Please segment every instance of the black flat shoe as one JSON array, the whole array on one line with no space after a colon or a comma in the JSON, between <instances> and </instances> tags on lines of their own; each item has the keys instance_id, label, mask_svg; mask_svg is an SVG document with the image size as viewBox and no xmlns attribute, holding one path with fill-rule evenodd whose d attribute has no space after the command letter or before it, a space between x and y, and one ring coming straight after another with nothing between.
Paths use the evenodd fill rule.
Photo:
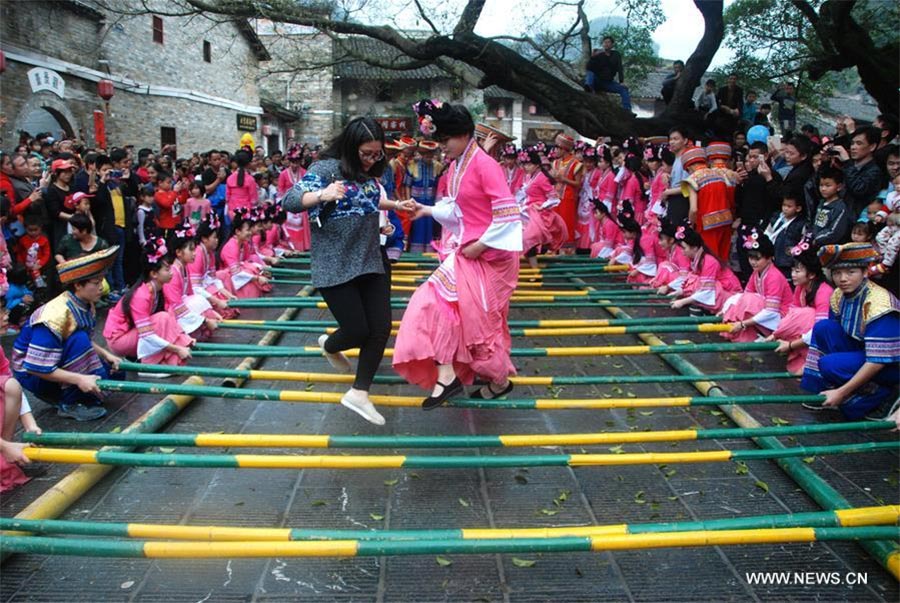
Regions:
<instances>
[{"instance_id":1,"label":"black flat shoe","mask_svg":"<svg viewBox=\"0 0 900 603\"><path fill-rule=\"evenodd\" d=\"M422 410L431 410L444 404L450 398L462 392L463 388L462 381L457 377L449 384L444 384L438 381L437 384L443 388L441 392L438 396L428 396L422 403Z\"/></svg>"},{"instance_id":2,"label":"black flat shoe","mask_svg":"<svg viewBox=\"0 0 900 603\"><path fill-rule=\"evenodd\" d=\"M490 383L487 384L487 387L492 397L483 397L481 387L473 393L469 398L476 399L480 399L493 400L499 398L508 394L513 390L513 384L511 380L508 384L504 389L504 390L498 393L495 393L492 388Z\"/></svg>"}]
</instances>

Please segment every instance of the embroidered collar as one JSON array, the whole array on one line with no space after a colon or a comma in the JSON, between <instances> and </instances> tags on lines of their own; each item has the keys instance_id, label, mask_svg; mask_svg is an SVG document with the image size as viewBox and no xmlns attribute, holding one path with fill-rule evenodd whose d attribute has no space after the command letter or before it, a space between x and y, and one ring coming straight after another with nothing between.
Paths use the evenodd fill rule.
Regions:
<instances>
[{"instance_id":1,"label":"embroidered collar","mask_svg":"<svg viewBox=\"0 0 900 603\"><path fill-rule=\"evenodd\" d=\"M472 160L479 150L475 137L472 137L461 155L455 163L454 170L449 183L448 190L451 197L455 199L457 197L462 180Z\"/></svg>"}]
</instances>

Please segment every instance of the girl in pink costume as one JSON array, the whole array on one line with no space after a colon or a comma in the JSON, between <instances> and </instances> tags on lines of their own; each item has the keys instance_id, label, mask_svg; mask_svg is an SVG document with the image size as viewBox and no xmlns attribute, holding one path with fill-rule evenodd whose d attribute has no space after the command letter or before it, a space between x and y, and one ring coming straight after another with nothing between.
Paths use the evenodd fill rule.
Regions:
<instances>
[{"instance_id":1,"label":"girl in pink costume","mask_svg":"<svg viewBox=\"0 0 900 603\"><path fill-rule=\"evenodd\" d=\"M593 201L597 196L597 192L602 175L601 171L598 167L598 158L596 148L589 146L582 149L584 175L578 201L575 240L576 238L576 253L586 255L590 253L590 247L593 242L592 231L592 225L594 221L594 212Z\"/></svg>"},{"instance_id":2,"label":"girl in pink costume","mask_svg":"<svg viewBox=\"0 0 900 603\"><path fill-rule=\"evenodd\" d=\"M568 238L565 222L553 209L559 202L555 187L546 170L541 164L541 156L536 150L522 151L519 157L524 166L525 176L522 187L517 195L520 199L524 198L524 205L527 217L527 223L524 227L523 236L523 247L530 266L537 268L537 253L543 247L555 252L559 250Z\"/></svg>"},{"instance_id":3,"label":"girl in pink costume","mask_svg":"<svg viewBox=\"0 0 900 603\"><path fill-rule=\"evenodd\" d=\"M251 160L251 154L243 149L235 153L234 158L238 169L228 176L226 180L226 202L229 215L233 218L236 211L240 209L250 209L257 205L259 196L258 191L258 186L252 174L247 169Z\"/></svg>"},{"instance_id":4,"label":"girl in pink costume","mask_svg":"<svg viewBox=\"0 0 900 603\"><path fill-rule=\"evenodd\" d=\"M152 364L183 365L191 356L190 347L195 342L183 330L173 315L165 310L163 288L172 278L171 266L167 259L168 251L163 238L150 238L145 245L143 257L143 280L132 287L108 313L103 333L111 351L119 356L136 357L143 363Z\"/></svg>"},{"instance_id":5,"label":"girl in pink costume","mask_svg":"<svg viewBox=\"0 0 900 603\"><path fill-rule=\"evenodd\" d=\"M690 270L690 262L686 257L680 245L678 245L675 237L677 228L665 219L661 224L658 236L657 273L650 283L651 287L657 288L657 293L663 295L680 291Z\"/></svg>"},{"instance_id":6,"label":"girl in pink costume","mask_svg":"<svg viewBox=\"0 0 900 603\"><path fill-rule=\"evenodd\" d=\"M691 305L699 313L717 313L721 308L726 298L741 291L740 282L731 270L716 258L705 245L699 234L689 227L680 226L676 228L675 237L690 262L690 270L678 299L672 302L671 307L677 309Z\"/></svg>"},{"instance_id":7,"label":"girl in pink costume","mask_svg":"<svg viewBox=\"0 0 900 603\"><path fill-rule=\"evenodd\" d=\"M737 342L748 342L756 340L758 336L766 337L776 329L791 303L792 293L786 278L773 263L775 252L774 245L767 237L752 227L748 229L742 228L739 241L747 251L748 259L753 270L743 293L733 295L724 302L722 310L723 322L730 324L732 331L720 334L725 338Z\"/></svg>"},{"instance_id":8,"label":"girl in pink costume","mask_svg":"<svg viewBox=\"0 0 900 603\"><path fill-rule=\"evenodd\" d=\"M200 293L195 293L187 267L193 263L196 255L195 231L189 224L174 229L169 238L168 246L173 256L171 267L172 279L163 286L166 310L173 314L185 333L197 340L207 340L218 326L223 317L213 309L208 299Z\"/></svg>"},{"instance_id":9,"label":"girl in pink costume","mask_svg":"<svg viewBox=\"0 0 900 603\"><path fill-rule=\"evenodd\" d=\"M232 222L232 235L219 252L222 263L226 268L217 272L216 276L225 283L226 287L231 289L238 298L257 298L270 291L271 286L260 262L256 261L255 257L250 247L250 240L252 236L252 224L249 210L237 210L234 215Z\"/></svg>"},{"instance_id":10,"label":"girl in pink costume","mask_svg":"<svg viewBox=\"0 0 900 603\"><path fill-rule=\"evenodd\" d=\"M791 273L794 289L791 304L782 320L767 340L780 342L776 352L787 355L787 370L794 374L801 375L805 364L813 327L816 322L828 318L833 288L826 282L818 256L811 248L810 240L806 238L791 250L794 260Z\"/></svg>"},{"instance_id":11,"label":"girl in pink costume","mask_svg":"<svg viewBox=\"0 0 900 603\"><path fill-rule=\"evenodd\" d=\"M292 212L287 214L283 228L287 237L291 242L291 248L296 251L307 251L310 247L310 230L307 212ZM277 189L279 201L285 196L286 192L300 182L307 172L302 166L302 150L298 145L294 145L288 152L287 157L290 167L282 171L279 176Z\"/></svg>"},{"instance_id":12,"label":"girl in pink costume","mask_svg":"<svg viewBox=\"0 0 900 603\"><path fill-rule=\"evenodd\" d=\"M424 99L415 106L421 129L439 141L446 155L454 160L445 176L448 202L438 207L418 206L416 217L433 216L444 226L457 232L459 247L451 252L427 281L416 290L405 312L397 335L393 363L394 370L410 382L432 391L423 402L423 409L435 408L463 390L463 383L472 383L478 375L487 382L474 396L491 399L507 394L513 388L509 376L516 374L510 357L511 341L507 320L510 299L518 281L519 259L523 244L523 231L519 206L509 190L500 166L478 146L474 137L474 122L466 108Z\"/></svg>"},{"instance_id":13,"label":"girl in pink costume","mask_svg":"<svg viewBox=\"0 0 900 603\"><path fill-rule=\"evenodd\" d=\"M237 298L221 279L217 277L216 252L218 245L218 228L219 224L215 214L211 214L208 220L201 223L197 231L197 243L193 261L187 265L188 272L193 290L206 298L214 309L225 319L236 318L239 314L239 309L227 307L228 301Z\"/></svg>"},{"instance_id":14,"label":"girl in pink costume","mask_svg":"<svg viewBox=\"0 0 900 603\"><path fill-rule=\"evenodd\" d=\"M650 185L649 204L647 210L647 216L653 214L660 218L666 214L663 192L669 188L670 176L675 159L674 155L665 144L656 148L649 147L649 154L644 155L653 174Z\"/></svg>"},{"instance_id":15,"label":"girl in pink costume","mask_svg":"<svg viewBox=\"0 0 900 603\"><path fill-rule=\"evenodd\" d=\"M647 198L644 189L645 178L641 172L642 164L642 156L634 153L627 153L624 164L625 171L621 180L618 204L619 212L623 209L626 201L630 203L637 222L643 224L645 212L647 208Z\"/></svg>"},{"instance_id":16,"label":"girl in pink costume","mask_svg":"<svg viewBox=\"0 0 900 603\"><path fill-rule=\"evenodd\" d=\"M595 239L591 246L591 257L605 260L610 258L613 254L614 250L624 242L620 226L612 216L606 202L598 199L594 200L594 215L596 224Z\"/></svg>"},{"instance_id":17,"label":"girl in pink costume","mask_svg":"<svg viewBox=\"0 0 900 603\"><path fill-rule=\"evenodd\" d=\"M519 154L514 144L510 143L503 146L501 154L501 164L503 168L504 175L511 193L515 196L522 187L525 176L525 170L519 164L518 158Z\"/></svg>"}]
</instances>

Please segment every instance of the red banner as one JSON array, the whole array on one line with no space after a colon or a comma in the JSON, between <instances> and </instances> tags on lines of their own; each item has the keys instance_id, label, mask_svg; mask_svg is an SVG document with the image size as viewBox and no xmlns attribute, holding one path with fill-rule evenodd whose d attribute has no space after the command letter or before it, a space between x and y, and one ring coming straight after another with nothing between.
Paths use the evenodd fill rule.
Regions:
<instances>
[{"instance_id":1,"label":"red banner","mask_svg":"<svg viewBox=\"0 0 900 603\"><path fill-rule=\"evenodd\" d=\"M96 110L93 112L94 124L94 135L95 143L98 148L105 149L107 148L106 132L105 125L105 116L103 111Z\"/></svg>"},{"instance_id":2,"label":"red banner","mask_svg":"<svg viewBox=\"0 0 900 603\"><path fill-rule=\"evenodd\" d=\"M411 127L411 118L407 117L380 117L375 119L386 133L405 133L410 131Z\"/></svg>"}]
</instances>

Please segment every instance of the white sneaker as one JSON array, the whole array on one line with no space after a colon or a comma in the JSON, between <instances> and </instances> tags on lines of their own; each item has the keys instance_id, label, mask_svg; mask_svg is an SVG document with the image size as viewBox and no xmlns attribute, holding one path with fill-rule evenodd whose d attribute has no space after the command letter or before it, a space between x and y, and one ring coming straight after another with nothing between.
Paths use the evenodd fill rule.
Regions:
<instances>
[{"instance_id":1,"label":"white sneaker","mask_svg":"<svg viewBox=\"0 0 900 603\"><path fill-rule=\"evenodd\" d=\"M352 367L347 357L342 353L329 353L325 351L325 343L329 336L326 334L322 334L318 339L318 343L322 351L325 358L334 369L341 373L348 374L352 372Z\"/></svg>"},{"instance_id":2,"label":"white sneaker","mask_svg":"<svg viewBox=\"0 0 900 603\"><path fill-rule=\"evenodd\" d=\"M174 375L170 373L138 372L137 375L139 378L146 379L166 379L170 378Z\"/></svg>"},{"instance_id":3,"label":"white sneaker","mask_svg":"<svg viewBox=\"0 0 900 603\"><path fill-rule=\"evenodd\" d=\"M365 393L358 394L351 390L344 394L341 399L341 405L357 413L371 423L381 426L385 425L385 419L376 409Z\"/></svg>"}]
</instances>

